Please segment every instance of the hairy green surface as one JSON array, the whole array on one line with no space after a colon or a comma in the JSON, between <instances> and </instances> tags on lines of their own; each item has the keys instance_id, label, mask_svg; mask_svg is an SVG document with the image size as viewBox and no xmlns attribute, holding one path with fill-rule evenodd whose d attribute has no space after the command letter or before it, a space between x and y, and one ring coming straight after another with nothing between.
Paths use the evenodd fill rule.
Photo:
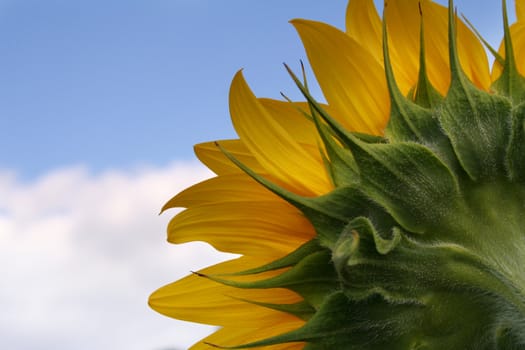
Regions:
<instances>
[{"instance_id":1,"label":"hairy green surface","mask_svg":"<svg viewBox=\"0 0 525 350\"><path fill-rule=\"evenodd\" d=\"M420 80L412 98L403 97L394 81L386 40L384 46L385 68L391 99L391 114L385 138L369 137L348 132L326 113L297 78L291 74L311 106L310 118L315 123L324 143L326 166L336 189L327 195L316 198L304 198L282 189L256 174L225 152L231 160L262 184L301 210L316 229L317 237L285 258L258 269L240 273L249 274L289 267L288 271L271 279L249 283L230 282L226 276L206 276L219 282L241 288L289 288L304 297L304 302L292 305L262 305L293 314L307 321L302 328L264 341L233 347L238 349L298 341L306 342L306 350L343 349L374 350L525 349L525 95L525 81L516 70L507 20L505 15L505 48L507 53L502 76L492 87L493 93L487 93L476 88L461 71L456 49L453 6L450 2L449 30L451 85L447 96L439 96L428 82L424 68L424 52L422 48Z\"/></svg>"}]
</instances>

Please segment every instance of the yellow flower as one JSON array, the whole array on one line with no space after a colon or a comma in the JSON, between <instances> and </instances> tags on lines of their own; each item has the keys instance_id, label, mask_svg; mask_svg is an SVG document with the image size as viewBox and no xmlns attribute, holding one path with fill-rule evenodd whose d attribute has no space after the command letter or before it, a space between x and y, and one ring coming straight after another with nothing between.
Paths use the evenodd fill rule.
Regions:
<instances>
[{"instance_id":1,"label":"yellow flower","mask_svg":"<svg viewBox=\"0 0 525 350\"><path fill-rule=\"evenodd\" d=\"M511 321L524 316L522 259L525 255L523 240L487 246L467 237L498 229L518 238L522 222L520 211L522 197L520 147L521 129L487 121L485 115L499 114L522 101L520 80L501 47L492 74L482 45L474 33L459 19L452 20L450 9L430 1L394 0L386 2L383 23L371 0L350 0L347 10L345 32L323 23L306 20L293 20L327 104L317 104L298 81L309 102L288 102L255 97L239 71L232 81L229 100L231 117L239 139L196 145L196 154L217 176L179 193L162 208L186 207L168 226L168 241L175 244L203 240L222 252L241 254L240 258L215 265L157 290L149 297L152 309L177 319L219 326L219 330L193 346L193 350L254 344L269 350L294 349L474 349L500 340L501 350L524 341ZM525 4L516 2L518 21L511 28L516 63L525 60ZM489 317L476 310L491 310L482 295L500 294L497 304L505 308L506 316ZM489 270L491 275L515 278L518 282L500 285L500 279L482 277ZM457 322L478 322L481 328L457 329ZM479 329L487 329L478 345L471 343ZM496 206L481 204L488 198L498 198ZM456 114L472 114L472 121L456 118ZM525 74L525 65L518 65L518 73ZM426 280L425 274L434 274L435 279ZM447 266L440 273L434 265ZM513 259L500 258L508 252ZM465 304L476 311L464 311ZM460 309L464 315L450 315ZM498 208L506 211L504 220ZM387 33L388 45L382 42ZM480 297L479 305L471 300ZM496 136L487 135L492 128Z\"/></svg>"}]
</instances>

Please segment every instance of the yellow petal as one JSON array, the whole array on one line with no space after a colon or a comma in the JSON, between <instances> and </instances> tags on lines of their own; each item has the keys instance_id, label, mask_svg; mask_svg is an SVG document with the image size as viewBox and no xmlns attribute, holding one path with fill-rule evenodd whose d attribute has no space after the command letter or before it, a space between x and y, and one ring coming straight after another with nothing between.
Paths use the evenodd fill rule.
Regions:
<instances>
[{"instance_id":1,"label":"yellow petal","mask_svg":"<svg viewBox=\"0 0 525 350\"><path fill-rule=\"evenodd\" d=\"M260 202L269 201L273 202L278 201L283 201L273 193L262 186L246 174L242 173L238 174L223 175L203 181L181 192L168 201L161 211L171 208L182 207L189 207L206 204L229 202L244 202L248 201L255 202Z\"/></svg>"},{"instance_id":2,"label":"yellow petal","mask_svg":"<svg viewBox=\"0 0 525 350\"><path fill-rule=\"evenodd\" d=\"M320 153L324 153L324 146L317 130L312 120L305 117L304 113L310 114L310 107L308 103L304 102L292 102L261 98L259 100L266 109L270 116L288 132L290 137L292 137L312 158L317 160L320 168L324 168L325 166ZM331 115L335 114L332 108L328 105L320 103L323 109ZM329 192L332 188L331 182L325 178L327 188L322 193Z\"/></svg>"},{"instance_id":3,"label":"yellow petal","mask_svg":"<svg viewBox=\"0 0 525 350\"><path fill-rule=\"evenodd\" d=\"M389 98L386 85L383 68L376 58L349 36L335 28L323 23L304 20L291 21L300 35L310 63L325 97L328 103L335 113L334 117L350 130L378 135L382 134L387 121L389 110Z\"/></svg>"},{"instance_id":4,"label":"yellow petal","mask_svg":"<svg viewBox=\"0 0 525 350\"><path fill-rule=\"evenodd\" d=\"M525 62L525 22L518 22L512 26L511 30L511 34L516 62ZM525 65L521 64L517 64L518 71L521 75L525 75Z\"/></svg>"},{"instance_id":5,"label":"yellow petal","mask_svg":"<svg viewBox=\"0 0 525 350\"><path fill-rule=\"evenodd\" d=\"M403 93L407 93L416 85L419 72L419 40L421 14L419 10L420 6L424 18L427 73L432 84L444 96L448 90L450 79L448 39L448 8L430 1L410 0L388 2L385 14L390 44L390 53L393 64L396 80ZM462 21L458 19L458 51L461 65L465 73L473 83L482 89L488 90L491 81L488 66L488 61L484 50L480 42Z\"/></svg>"},{"instance_id":6,"label":"yellow petal","mask_svg":"<svg viewBox=\"0 0 525 350\"><path fill-rule=\"evenodd\" d=\"M518 63L520 62L524 62L525 58L525 21L514 23L510 28L510 30L512 41L515 58L515 60L518 64L516 65L519 73L522 75L525 75L525 65ZM501 74L503 67L495 60L492 73L492 80L494 81L498 79ZM502 40L498 51L500 55L504 58L505 54L504 44Z\"/></svg>"},{"instance_id":7,"label":"yellow petal","mask_svg":"<svg viewBox=\"0 0 525 350\"><path fill-rule=\"evenodd\" d=\"M295 208L282 200L260 202L255 200L240 201L216 203L193 206L178 214L168 225L168 241L172 243L181 243L193 241L201 241L209 243L221 251L252 256L270 256L277 257L289 253L309 239L315 234L310 222Z\"/></svg>"},{"instance_id":8,"label":"yellow petal","mask_svg":"<svg viewBox=\"0 0 525 350\"><path fill-rule=\"evenodd\" d=\"M324 167L320 166L319 160L314 158L300 146L288 132L278 123L253 94L243 78L242 73L238 72L231 83L229 104L233 124L242 141L258 161L268 173L286 183L298 193L305 195L318 195L326 192L329 182Z\"/></svg>"},{"instance_id":9,"label":"yellow petal","mask_svg":"<svg viewBox=\"0 0 525 350\"><path fill-rule=\"evenodd\" d=\"M463 70L467 77L479 88L483 90L488 91L492 82L490 73L488 60L485 49L474 33L472 32L464 22L458 19L457 24L458 49L459 59ZM440 6L435 4L433 6Z\"/></svg>"},{"instance_id":10,"label":"yellow petal","mask_svg":"<svg viewBox=\"0 0 525 350\"><path fill-rule=\"evenodd\" d=\"M346 14L346 33L355 40L363 47L367 49L371 54L374 57L382 64L382 26L381 21L374 4L373 0L350 0L347 7Z\"/></svg>"},{"instance_id":11,"label":"yellow petal","mask_svg":"<svg viewBox=\"0 0 525 350\"><path fill-rule=\"evenodd\" d=\"M149 303L154 310L167 316L179 319L213 325L224 326L239 326L240 319L244 327L259 327L268 324L269 320L277 321L290 319L297 320L294 316L240 300L242 299L265 303L286 304L293 304L302 300L298 295L286 289L277 288L269 289L242 289L226 286L206 278L192 274L178 281L160 288L150 296ZM213 275L237 272L262 265L264 260L243 257L238 259L227 261L199 271L201 274ZM254 280L254 276L246 276L243 280ZM266 273L267 278L273 275ZM258 274L257 279L261 278Z\"/></svg>"},{"instance_id":12,"label":"yellow petal","mask_svg":"<svg viewBox=\"0 0 525 350\"><path fill-rule=\"evenodd\" d=\"M515 0L515 9L516 13L517 21L525 21L525 1L523 0Z\"/></svg>"},{"instance_id":13,"label":"yellow petal","mask_svg":"<svg viewBox=\"0 0 525 350\"><path fill-rule=\"evenodd\" d=\"M241 344L246 344L255 341L264 339L291 331L301 327L303 323L301 321L290 319L286 320L278 319L266 327L252 328L243 327L242 323L236 327L231 326L223 328L204 339L189 349L192 350L208 350L211 348L206 343L222 346L233 346ZM287 343L256 348L263 350L299 350L304 348L305 344L303 343Z\"/></svg>"},{"instance_id":14,"label":"yellow petal","mask_svg":"<svg viewBox=\"0 0 525 350\"><path fill-rule=\"evenodd\" d=\"M396 81L403 93L407 94L409 90L413 88L417 82L419 66L419 42L420 22L419 5L420 1L416 0L408 0L406 1L389 1L385 8L385 18L388 32L390 56L394 70ZM449 68L445 67L446 69L442 72L447 72Z\"/></svg>"},{"instance_id":15,"label":"yellow petal","mask_svg":"<svg viewBox=\"0 0 525 350\"><path fill-rule=\"evenodd\" d=\"M293 103L285 101L280 101L272 99L260 98L258 100L272 119L280 125L283 129L287 131L290 137L300 144L317 145L319 140L318 132L313 121L307 119L301 111L308 113L310 113L310 109L307 103Z\"/></svg>"},{"instance_id":16,"label":"yellow petal","mask_svg":"<svg viewBox=\"0 0 525 350\"><path fill-rule=\"evenodd\" d=\"M214 142L207 142L195 146L195 152L200 161L204 164L211 170L218 175L227 174L243 173L244 172L227 158ZM261 166L241 140L222 140L217 142L237 159L254 171L260 174L266 174L265 169Z\"/></svg>"},{"instance_id":17,"label":"yellow petal","mask_svg":"<svg viewBox=\"0 0 525 350\"><path fill-rule=\"evenodd\" d=\"M260 98L259 101L268 113L268 117L272 119L288 132L288 136L298 144L309 156L313 160L317 163L317 169L323 169L324 165L320 155L319 147L320 143L319 137L314 124L305 117L300 111L304 111L309 112L309 107L307 103L292 103L269 99ZM227 158L213 141L195 145L195 152L200 160L209 168L218 175L237 174L244 172ZM294 187L280 179L275 177L262 167L255 157L241 140L222 140L217 142L232 155L257 173L264 176L281 186L289 190L294 190ZM323 188L320 192L325 193L332 189L332 185L324 171L318 172L318 175L323 178ZM331 111L329 106L322 105L327 111Z\"/></svg>"}]
</instances>

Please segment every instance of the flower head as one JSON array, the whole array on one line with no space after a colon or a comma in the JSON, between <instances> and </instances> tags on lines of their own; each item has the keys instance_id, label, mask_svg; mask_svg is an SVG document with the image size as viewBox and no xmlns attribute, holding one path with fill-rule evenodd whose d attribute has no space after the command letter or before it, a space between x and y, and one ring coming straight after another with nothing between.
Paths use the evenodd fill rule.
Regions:
<instances>
[{"instance_id":1,"label":"flower head","mask_svg":"<svg viewBox=\"0 0 525 350\"><path fill-rule=\"evenodd\" d=\"M474 32L455 15L452 4L447 8L427 0L387 1L382 21L371 0L349 0L346 33L317 21L293 20L327 103L319 103L311 96L306 83L289 70L307 102L279 101L255 97L239 71L233 80L230 92L230 111L239 139L196 145L196 154L217 176L192 187L175 196L163 208L186 207L168 226L169 242L205 241L222 251L240 254L239 258L204 269L153 293L149 304L156 310L174 318L220 326L219 330L191 349L225 348L308 349L516 349L525 347L525 146L525 81L522 75L525 69L525 4L517 1L518 22L509 28L504 15L505 36L490 73L484 48Z\"/></svg>"}]
</instances>

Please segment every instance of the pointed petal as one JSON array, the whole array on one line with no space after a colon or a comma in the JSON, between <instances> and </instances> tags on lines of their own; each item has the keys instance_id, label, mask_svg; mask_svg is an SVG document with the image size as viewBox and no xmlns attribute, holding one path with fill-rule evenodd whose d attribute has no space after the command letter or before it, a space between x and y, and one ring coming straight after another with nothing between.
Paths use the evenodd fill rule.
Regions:
<instances>
[{"instance_id":1,"label":"pointed petal","mask_svg":"<svg viewBox=\"0 0 525 350\"><path fill-rule=\"evenodd\" d=\"M395 75L396 82L404 95L417 83L419 60L419 36L420 18L418 0L409 0L407 1L390 1L385 8L384 16L387 23L387 28L389 41L390 55ZM446 68L443 72L449 71Z\"/></svg>"},{"instance_id":2,"label":"pointed petal","mask_svg":"<svg viewBox=\"0 0 525 350\"><path fill-rule=\"evenodd\" d=\"M485 91L489 91L492 82L490 72L488 60L485 49L474 33L468 27L462 20L458 19L457 23L458 39L458 52L461 65L464 72L474 85ZM436 4L433 4L433 6L440 7Z\"/></svg>"},{"instance_id":3,"label":"pointed petal","mask_svg":"<svg viewBox=\"0 0 525 350\"><path fill-rule=\"evenodd\" d=\"M214 142L207 142L205 143L197 144L194 149L197 156L201 162L218 175L237 173L242 173L244 172L240 169L227 158L217 146ZM265 170L258 162L241 140L219 140L220 145L236 158L251 169L259 174L266 174Z\"/></svg>"},{"instance_id":4,"label":"pointed petal","mask_svg":"<svg viewBox=\"0 0 525 350\"><path fill-rule=\"evenodd\" d=\"M319 169L324 169L325 167L321 154L320 146L322 143L316 128L312 120L307 118L303 113L310 114L310 106L305 102L285 102L272 99L260 98L259 100L272 118L288 132L289 136L295 140L302 149L311 156L311 158L317 160ZM322 171L318 175L325 175L324 180L327 187L324 192L328 192L332 187L331 183L326 172ZM322 105L329 112L331 112L330 106Z\"/></svg>"},{"instance_id":5,"label":"pointed petal","mask_svg":"<svg viewBox=\"0 0 525 350\"><path fill-rule=\"evenodd\" d=\"M325 97L328 103L335 111L334 117L350 130L378 135L382 135L387 121L389 108L389 101L383 69L375 57L349 36L335 28L323 23L304 20L291 21L300 35L310 63Z\"/></svg>"},{"instance_id":6,"label":"pointed petal","mask_svg":"<svg viewBox=\"0 0 525 350\"><path fill-rule=\"evenodd\" d=\"M515 8L517 20L518 22L525 21L525 1L521 0L515 0Z\"/></svg>"},{"instance_id":7,"label":"pointed petal","mask_svg":"<svg viewBox=\"0 0 525 350\"><path fill-rule=\"evenodd\" d=\"M242 141L266 171L273 176L290 185L297 193L305 195L316 195L324 193L330 188L324 169L319 167L319 160L314 158L299 145L294 139L271 115L254 95L246 83L240 71L234 78L230 90L230 112L234 126Z\"/></svg>"},{"instance_id":8,"label":"pointed petal","mask_svg":"<svg viewBox=\"0 0 525 350\"><path fill-rule=\"evenodd\" d=\"M394 69L396 80L401 90L405 94L414 87L418 79L419 63L419 35L421 15L419 10L420 6L425 23L425 32L427 72L431 83L442 95L446 94L450 81L448 51L448 11L446 7L430 1L410 0L406 1L393 1L388 3L385 14L389 36L392 62ZM462 67L465 73L475 85L484 90L488 90L491 81L488 68L488 61L483 47L472 31L458 18L458 50Z\"/></svg>"},{"instance_id":9,"label":"pointed petal","mask_svg":"<svg viewBox=\"0 0 525 350\"><path fill-rule=\"evenodd\" d=\"M281 256L292 251L305 242L313 237L314 231L310 223L297 209L280 199L261 202L251 199L243 201L225 201L216 203L193 206L178 214L168 225L168 241L172 243L183 243L193 241L203 241L209 243L221 251L252 256Z\"/></svg>"},{"instance_id":10,"label":"pointed petal","mask_svg":"<svg viewBox=\"0 0 525 350\"><path fill-rule=\"evenodd\" d=\"M266 324L268 319L279 323L281 318L285 320L290 319L297 320L296 317L251 303L240 300L242 299L268 303L292 304L303 300L294 293L286 289L242 289L226 286L201 276L193 274L160 288L151 295L149 301L150 306L158 312L167 316L188 321L221 326L239 326L239 320L242 320L242 325L248 327L260 327ZM233 273L264 264L264 260L243 257L238 259L227 261L199 271L201 273L210 275L217 274ZM258 274L257 277L249 276L237 277L237 279L252 280L262 278ZM264 276L267 277L278 272L273 272Z\"/></svg>"},{"instance_id":11,"label":"pointed petal","mask_svg":"<svg viewBox=\"0 0 525 350\"><path fill-rule=\"evenodd\" d=\"M525 20L523 21L514 23L510 28L510 30L514 52L516 62L525 62ZM495 81L498 79L502 72L503 66L495 60L492 73L492 80ZM505 56L504 42L502 41L497 52L504 58ZM525 76L525 65L521 64L517 64L517 69L520 74Z\"/></svg>"},{"instance_id":12,"label":"pointed petal","mask_svg":"<svg viewBox=\"0 0 525 350\"><path fill-rule=\"evenodd\" d=\"M357 42L382 64L383 59L382 48L382 29L381 21L374 4L373 0L350 0L347 7L346 16L346 33Z\"/></svg>"},{"instance_id":13,"label":"pointed petal","mask_svg":"<svg viewBox=\"0 0 525 350\"><path fill-rule=\"evenodd\" d=\"M275 99L260 98L259 101L269 114L273 120L278 123L281 127L287 131L290 136L298 143L313 145L317 145L319 138L314 122L306 118L301 112L301 110L307 113L310 113L310 109L307 103L301 103L273 100Z\"/></svg>"},{"instance_id":14,"label":"pointed petal","mask_svg":"<svg viewBox=\"0 0 525 350\"><path fill-rule=\"evenodd\" d=\"M512 26L511 31L511 35L513 43L514 53L516 58L516 62L525 62L525 21L523 22L519 22ZM521 75L525 76L525 65L521 64L517 65L518 70Z\"/></svg>"},{"instance_id":15,"label":"pointed petal","mask_svg":"<svg viewBox=\"0 0 525 350\"><path fill-rule=\"evenodd\" d=\"M171 208L182 207L186 208L199 205L229 202L244 202L248 201L257 202L274 201L283 202L277 195L262 186L246 174L242 173L240 174L234 174L224 175L209 179L195 185L181 192L167 202L162 211Z\"/></svg>"},{"instance_id":16,"label":"pointed petal","mask_svg":"<svg viewBox=\"0 0 525 350\"><path fill-rule=\"evenodd\" d=\"M223 328L204 339L201 344L197 343L189 350L208 350L211 348L206 343L222 346L232 346L250 343L254 341L261 340L275 336L300 328L305 323L300 321L291 319L285 320L279 319L267 327L261 328L247 328L241 325L234 327L231 326ZM296 350L303 349L305 345L304 343L287 343L269 346L259 347L256 349L267 350Z\"/></svg>"}]
</instances>

